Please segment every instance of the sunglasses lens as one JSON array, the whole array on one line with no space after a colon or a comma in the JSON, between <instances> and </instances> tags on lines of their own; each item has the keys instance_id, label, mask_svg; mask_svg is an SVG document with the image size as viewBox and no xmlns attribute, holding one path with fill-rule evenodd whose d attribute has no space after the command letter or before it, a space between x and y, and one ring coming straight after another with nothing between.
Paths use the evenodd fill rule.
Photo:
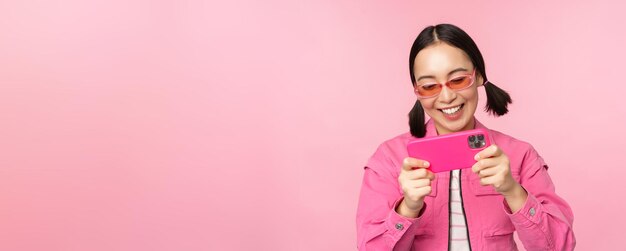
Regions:
<instances>
[{"instance_id":1,"label":"sunglasses lens","mask_svg":"<svg viewBox=\"0 0 626 251\"><path fill-rule=\"evenodd\" d=\"M440 84L433 83L431 84L427 84L419 85L417 88L417 94L423 97L427 97L436 95L440 92L442 88Z\"/></svg>"},{"instance_id":2,"label":"sunglasses lens","mask_svg":"<svg viewBox=\"0 0 626 251\"><path fill-rule=\"evenodd\" d=\"M455 90L466 88L472 84L472 80L470 76L460 76L462 77L457 77L449 81L447 86L452 89Z\"/></svg>"}]
</instances>

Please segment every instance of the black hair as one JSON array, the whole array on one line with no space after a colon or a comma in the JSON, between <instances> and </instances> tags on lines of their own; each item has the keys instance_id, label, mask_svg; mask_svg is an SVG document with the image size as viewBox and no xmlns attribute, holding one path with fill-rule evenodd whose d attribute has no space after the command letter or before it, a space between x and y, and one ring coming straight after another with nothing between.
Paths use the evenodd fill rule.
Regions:
<instances>
[{"instance_id":1,"label":"black hair","mask_svg":"<svg viewBox=\"0 0 626 251\"><path fill-rule=\"evenodd\" d=\"M487 102L484 110L495 116L502 116L508 112L508 104L513 103L508 93L487 80L485 65L482 55L477 46L470 36L460 28L451 24L439 24L435 26L429 26L422 30L415 40L411 48L409 59L409 68L412 85L415 86L416 82L414 71L414 62L417 55L420 51L428 46L437 42L443 42L462 50L467 54L478 73L483 77L487 98ZM423 108L417 99L415 104L409 113L409 121L410 131L413 136L420 138L424 137L426 133L425 116Z\"/></svg>"}]
</instances>

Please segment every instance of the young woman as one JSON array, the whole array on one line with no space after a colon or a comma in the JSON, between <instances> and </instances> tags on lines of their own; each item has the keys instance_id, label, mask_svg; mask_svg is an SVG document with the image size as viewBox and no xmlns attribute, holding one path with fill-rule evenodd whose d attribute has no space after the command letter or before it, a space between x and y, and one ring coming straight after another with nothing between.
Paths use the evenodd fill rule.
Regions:
<instances>
[{"instance_id":1,"label":"young woman","mask_svg":"<svg viewBox=\"0 0 626 251\"><path fill-rule=\"evenodd\" d=\"M476 162L471 168L434 174L429 169L428 161L408 157L406 146L408 142L417 138L429 137L478 128L486 128L473 117L478 103L478 87L485 87L487 99L486 111L501 117L508 112L507 105L512 102L508 94L487 80L484 61L478 48L469 35L455 25L441 24L425 28L419 35L411 48L409 62L410 75L417 99L409 115L410 131L382 143L366 164L357 213L358 250L518 250L512 234L516 231L526 250L572 250L575 245L575 238L572 230L573 214L567 203L555 193L555 188L548 174L548 167L542 158L530 144L494 130L489 130L493 145L476 154ZM432 118L426 122L424 112Z\"/></svg>"}]
</instances>

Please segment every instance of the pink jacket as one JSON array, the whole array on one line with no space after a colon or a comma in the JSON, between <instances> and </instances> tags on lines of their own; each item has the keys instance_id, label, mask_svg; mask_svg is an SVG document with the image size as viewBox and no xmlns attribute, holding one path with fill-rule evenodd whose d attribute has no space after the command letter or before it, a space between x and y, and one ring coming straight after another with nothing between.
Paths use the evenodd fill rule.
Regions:
<instances>
[{"instance_id":1,"label":"pink jacket","mask_svg":"<svg viewBox=\"0 0 626 251\"><path fill-rule=\"evenodd\" d=\"M567 203L555 193L555 188L548 174L548 166L531 145L499 132L489 130L494 143L500 147L509 158L512 175L528 191L528 199L518 212L512 213L503 198L493 187L480 185L479 177L468 169L461 170L461 190L471 250L518 250L512 235L516 230L521 241L527 250L571 250L575 247L575 238L572 228L573 214ZM432 184L432 193L424 199L425 207L422 215L414 219L404 217L396 213L394 209L403 196L397 179L404 159L407 155L406 144L414 138L409 132L382 143L366 165L357 212L357 244L359 250L448 250L449 214L449 196L450 172L438 173ZM426 137L436 136L436 131L433 121L428 121ZM477 120L476 128L485 128Z\"/></svg>"}]
</instances>

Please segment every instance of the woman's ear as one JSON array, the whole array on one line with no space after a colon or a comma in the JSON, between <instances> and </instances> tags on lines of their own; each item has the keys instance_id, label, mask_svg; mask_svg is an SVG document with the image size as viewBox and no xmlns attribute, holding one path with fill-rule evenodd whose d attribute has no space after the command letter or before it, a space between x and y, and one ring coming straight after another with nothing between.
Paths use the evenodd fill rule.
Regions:
<instances>
[{"instance_id":1,"label":"woman's ear","mask_svg":"<svg viewBox=\"0 0 626 251\"><path fill-rule=\"evenodd\" d=\"M476 86L484 86L484 84L485 82L483 77L481 76L483 75L477 74L476 79L477 82L478 80L478 85Z\"/></svg>"}]
</instances>

